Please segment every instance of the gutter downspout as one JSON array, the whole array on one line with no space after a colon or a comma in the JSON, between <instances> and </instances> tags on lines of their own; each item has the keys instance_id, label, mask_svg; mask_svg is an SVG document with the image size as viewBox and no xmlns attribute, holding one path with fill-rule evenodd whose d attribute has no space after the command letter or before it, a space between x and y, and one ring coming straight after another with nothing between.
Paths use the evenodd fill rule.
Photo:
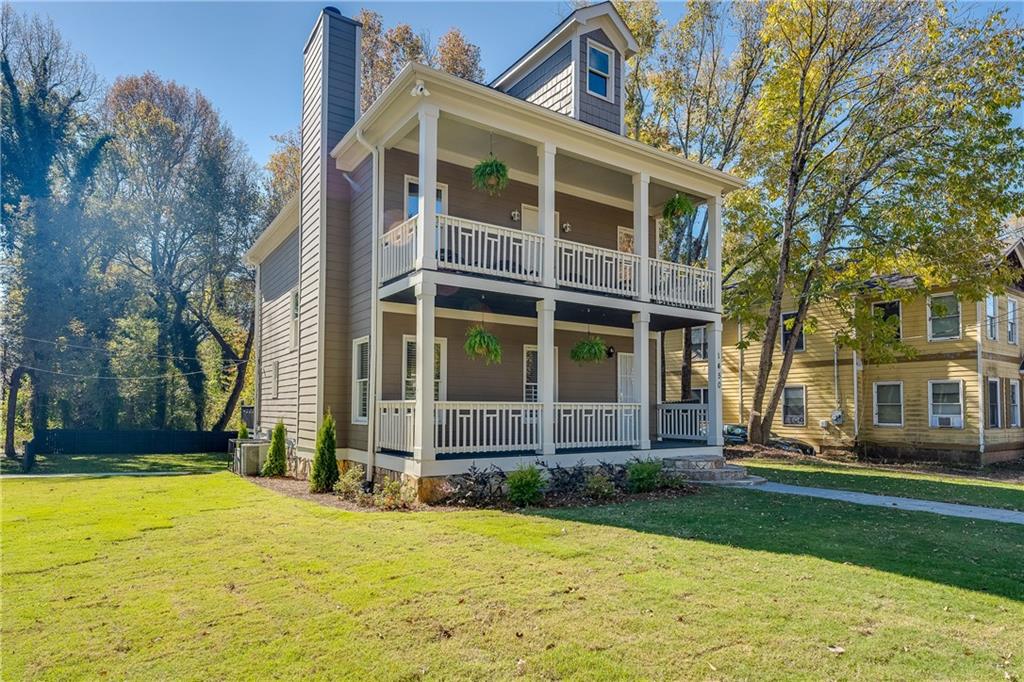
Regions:
<instances>
[{"instance_id":1,"label":"gutter downspout","mask_svg":"<svg viewBox=\"0 0 1024 682\"><path fill-rule=\"evenodd\" d=\"M749 417L744 415L744 383L743 379L744 365L744 349L741 345L739 349L738 368L738 421L742 424L749 420ZM737 339L741 341L743 338L743 330L741 322L737 322Z\"/></svg>"},{"instance_id":2,"label":"gutter downspout","mask_svg":"<svg viewBox=\"0 0 1024 682\"><path fill-rule=\"evenodd\" d=\"M975 327L977 335L976 352L977 378L978 402L979 411L978 418L979 444L979 465L985 452L985 427L986 423L985 398L987 387L984 382L982 358L983 320L983 312L982 303L980 299L976 304L976 323Z\"/></svg>"},{"instance_id":3,"label":"gutter downspout","mask_svg":"<svg viewBox=\"0 0 1024 682\"><path fill-rule=\"evenodd\" d=\"M254 435L258 433L261 422L261 397L262 381L261 377L262 339L261 319L262 315L261 294L261 277L262 263L256 263L255 286L254 315L254 340L255 348L254 356L255 398L254 402L253 429Z\"/></svg>"},{"instance_id":4,"label":"gutter downspout","mask_svg":"<svg viewBox=\"0 0 1024 682\"><path fill-rule=\"evenodd\" d=\"M371 247L371 304L370 353L368 391L367 452L366 481L371 490L374 478L376 447L376 433L377 421L376 403L378 375L377 371L379 342L378 315L379 304L378 297L378 241L380 217L379 205L382 199L381 192L383 181L380 171L380 148L370 145L366 140L361 127L355 129L355 139L372 153L372 205L371 228L372 232Z\"/></svg>"},{"instance_id":5,"label":"gutter downspout","mask_svg":"<svg viewBox=\"0 0 1024 682\"><path fill-rule=\"evenodd\" d=\"M859 360L857 351L853 349L853 363L852 367L853 379L853 422L854 444L857 445L857 440L859 437L859 378L858 374L859 364Z\"/></svg>"}]
</instances>

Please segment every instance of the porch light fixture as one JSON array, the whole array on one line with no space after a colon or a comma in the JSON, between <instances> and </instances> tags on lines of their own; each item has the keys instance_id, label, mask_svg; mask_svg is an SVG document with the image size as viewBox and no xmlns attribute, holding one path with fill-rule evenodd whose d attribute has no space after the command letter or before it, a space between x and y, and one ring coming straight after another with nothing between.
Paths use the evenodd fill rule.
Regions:
<instances>
[{"instance_id":1,"label":"porch light fixture","mask_svg":"<svg viewBox=\"0 0 1024 682\"><path fill-rule=\"evenodd\" d=\"M510 214L511 220L518 223L521 219L521 212L517 209L513 209Z\"/></svg>"},{"instance_id":2,"label":"porch light fixture","mask_svg":"<svg viewBox=\"0 0 1024 682\"><path fill-rule=\"evenodd\" d=\"M572 227L571 223L567 222L566 222L561 225L561 228L564 233L568 233L572 231Z\"/></svg>"},{"instance_id":3,"label":"porch light fixture","mask_svg":"<svg viewBox=\"0 0 1024 682\"><path fill-rule=\"evenodd\" d=\"M614 346L609 345L606 350L606 357L610 359L614 357L616 352Z\"/></svg>"}]
</instances>

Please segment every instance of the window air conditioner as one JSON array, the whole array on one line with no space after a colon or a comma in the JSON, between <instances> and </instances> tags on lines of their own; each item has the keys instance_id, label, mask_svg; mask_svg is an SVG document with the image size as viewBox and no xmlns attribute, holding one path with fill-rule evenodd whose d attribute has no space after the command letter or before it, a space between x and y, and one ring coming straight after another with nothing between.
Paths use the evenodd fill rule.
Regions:
<instances>
[{"instance_id":1,"label":"window air conditioner","mask_svg":"<svg viewBox=\"0 0 1024 682\"><path fill-rule=\"evenodd\" d=\"M962 428L962 417L956 416L932 416L932 426L942 428Z\"/></svg>"}]
</instances>

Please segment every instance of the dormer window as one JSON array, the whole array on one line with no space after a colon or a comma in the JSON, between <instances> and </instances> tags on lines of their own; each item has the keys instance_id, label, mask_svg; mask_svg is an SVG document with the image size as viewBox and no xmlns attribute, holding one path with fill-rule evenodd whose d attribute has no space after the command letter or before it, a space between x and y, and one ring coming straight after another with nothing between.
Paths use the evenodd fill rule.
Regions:
<instances>
[{"instance_id":1,"label":"dormer window","mask_svg":"<svg viewBox=\"0 0 1024 682\"><path fill-rule=\"evenodd\" d=\"M614 52L609 48L588 39L587 78L587 93L594 95L610 101L613 100L614 81L613 76Z\"/></svg>"}]
</instances>

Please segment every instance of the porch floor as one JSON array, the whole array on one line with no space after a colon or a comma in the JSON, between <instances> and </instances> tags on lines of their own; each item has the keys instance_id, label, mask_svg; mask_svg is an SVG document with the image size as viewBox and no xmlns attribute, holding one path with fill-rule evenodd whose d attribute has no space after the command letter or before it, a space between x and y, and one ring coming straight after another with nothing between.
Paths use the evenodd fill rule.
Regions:
<instances>
[{"instance_id":1,"label":"porch floor","mask_svg":"<svg viewBox=\"0 0 1024 682\"><path fill-rule=\"evenodd\" d=\"M461 453L444 453L436 455L436 461L449 461L488 458L514 458L528 456L543 457L538 454L532 451L512 451ZM672 450L680 450L707 447L707 443L703 441L691 440L664 440L662 441L652 441L650 450L636 450L638 456L643 456L644 452ZM556 455L568 455L575 454L586 455L620 451L632 449L621 446L603 447L561 448L556 450Z\"/></svg>"}]
</instances>

